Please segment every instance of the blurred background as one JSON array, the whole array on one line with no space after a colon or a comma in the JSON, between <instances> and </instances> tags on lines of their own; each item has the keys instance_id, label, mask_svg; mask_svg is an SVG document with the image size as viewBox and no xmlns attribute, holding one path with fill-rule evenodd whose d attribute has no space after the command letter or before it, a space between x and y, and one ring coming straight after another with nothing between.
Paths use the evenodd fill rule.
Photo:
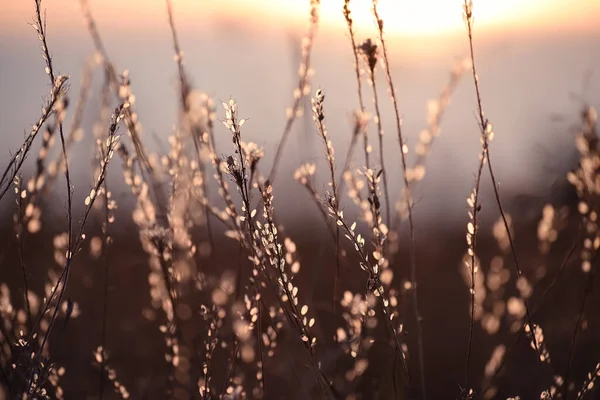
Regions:
<instances>
[{"instance_id":1,"label":"blurred background","mask_svg":"<svg viewBox=\"0 0 600 400\"><path fill-rule=\"evenodd\" d=\"M504 196L548 194L555 177L562 177L574 156L571 126L576 122L581 104L574 95L594 104L599 100L600 79L593 73L600 61L596 45L600 37L600 28L595 22L600 12L600 2L594 0L558 1L481 1L475 3L475 48L485 111L497 134L492 146L499 179ZM291 105L300 57L300 42L308 24L309 2L292 0L228 1L215 2L188 0L175 2L175 16L188 71L194 86L219 100L237 99L241 117L250 119L244 130L245 139L254 141L265 148L264 168L270 165L285 122L285 109ZM437 99L455 64L468 53L468 43L462 18L461 1L429 0L410 2L380 1L380 11L386 20L393 75L398 92L404 131L411 149L416 145L419 132L426 127L428 101ZM89 2L111 58L120 70L129 69L138 112L150 147L170 136L177 115L176 72L164 1L118 1ZM28 24L33 16L33 2L5 2L0 20L0 97L1 145L7 151L19 145L24 131L33 123L48 88L36 35ZM471 190L479 146L472 79L461 79L442 124L442 133L428 161L428 178L419 188L418 196L436 224L441 219L455 222L463 219L464 198ZM341 9L342 0L324 0L319 32L314 46L312 92L321 87L326 94L326 112L329 131L340 159L345 153L351 137L351 113L358 107L351 49ZM83 66L94 49L82 19L78 0L56 0L46 3L49 42L58 72L71 75L71 99L76 99ZM321 144L309 114L297 123L285 151L279 176L288 184L293 171L301 162L323 160ZM386 157L389 171L399 170L398 147L391 106L382 86ZM354 0L353 5L357 41L376 37L369 0ZM294 202L302 190L294 184L279 197ZM86 122L95 119L98 96L92 96ZM74 162L88 159L90 146L83 143ZM87 183L88 172L79 168L76 183ZM400 190L399 180L391 179L392 194ZM100 87L103 75L95 73L95 89ZM365 87L366 104L371 105L371 90ZM228 144L227 132L218 137ZM450 194L441 198L436 192Z\"/></svg>"},{"instance_id":2,"label":"blurred background","mask_svg":"<svg viewBox=\"0 0 600 400\"><path fill-rule=\"evenodd\" d=\"M522 228L523 258L533 255L536 225L544 202L564 203L573 197L563 177L577 163L574 135L583 103L600 104L599 0L503 0L475 0L475 56L480 79L484 109L496 132L491 151L504 203ZM184 52L184 61L194 87L219 100L237 99L241 118L248 118L242 137L264 147L263 170L269 169L285 123L285 109L291 105L300 59L300 43L308 26L309 2L297 0L174 0L175 20ZM415 213L423 289L426 338L430 380L439 375L439 393L454 392L461 375L451 373L453 357L464 354L464 348L454 350L439 342L439 327L461 326L447 331L448 340L465 338L467 293L458 271L464 248L464 228L468 218L465 199L472 190L480 146L472 78L466 73L458 84L427 163L427 176L416 192ZM469 53L460 0L426 0L414 1L380 0L400 109L411 161L419 132L427 126L427 104L438 97L455 65ZM158 0L90 0L91 9L112 61L121 70L129 70L145 141L152 151L164 148L177 120L177 79L165 2ZM36 34L30 26L34 11L34 1L2 1L0 17L0 151L4 160L14 153L35 120L49 88ZM351 48L339 0L322 0L321 22L313 50L312 93L318 88L324 89L326 122L341 165L352 135L351 114L358 106ZM310 249L326 231L305 191L292 177L294 170L304 162L315 162L324 173L327 164L308 109L306 115L297 121L285 149L275 191L275 205L290 236ZM94 50L76 0L46 0L48 39L56 71L70 75L70 98L76 100L84 65ZM145 285L144 252L120 260L126 267L110 290L127 305L116 318L114 331L136 337L140 329L159 341L159 333L149 322L142 323L140 311L148 301L131 302L124 284ZM91 125L97 116L102 73L98 68L94 76L93 91L84 116L84 139L74 147L70 157L76 202L80 212L89 189L93 148ZM391 105L384 89L384 75L379 77L385 135L386 168L390 171L390 190L396 200L401 189L399 149ZM111 190L117 194L123 226L115 225L117 243L138 239L127 233L132 227L127 189L116 166ZM83 294L94 289L99 272L83 268L75 275L74 294L81 293L82 320L95 321L93 299L86 304ZM368 0L352 1L358 42L377 36ZM65 196L61 180L48 207L48 236L63 231ZM484 221L491 222L498 217L487 178L484 182ZM2 239L11 237L12 199L2 200ZM230 153L230 133L217 125L217 148ZM140 337L137 360L151 359L152 340ZM307 265L322 264L321 250L307 253ZM439 309L440 297L457 306L456 315ZM53 252L43 236L36 238L40 251ZM141 376L151 377L157 371L138 364ZM81 337L82 322L74 322L72 337ZM366 103L371 110L371 88L364 86ZM532 390L516 378L511 388ZM85 381L74 383L74 393L82 393ZM352 166L359 167L363 162L358 149ZM67 348L70 342L58 338L57 348ZM78 362L85 363L91 351L84 350ZM375 145L375 128L372 122L369 128ZM128 347L114 339L113 348ZM218 252L227 257L227 243ZM493 239L481 243L493 249ZM217 117L223 118L223 109L217 107ZM152 386L147 379L135 384ZM485 232L491 239L491 224Z\"/></svg>"}]
</instances>

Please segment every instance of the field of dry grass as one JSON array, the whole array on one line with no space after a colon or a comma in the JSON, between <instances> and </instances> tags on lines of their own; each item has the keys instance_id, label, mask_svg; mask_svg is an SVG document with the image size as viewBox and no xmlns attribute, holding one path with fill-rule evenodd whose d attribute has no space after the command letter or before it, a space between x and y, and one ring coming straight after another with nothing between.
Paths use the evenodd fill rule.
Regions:
<instances>
[{"instance_id":1,"label":"field of dry grass","mask_svg":"<svg viewBox=\"0 0 600 400\"><path fill-rule=\"evenodd\" d=\"M477 31L472 24L478 8L466 0L463 7L468 57L457 62L437 99L428 105L428 119L415 144L407 141L399 101L403 94L392 71L385 19L372 0L376 37L360 37L354 26L351 0L344 0L348 52L352 53L356 103L345 153L336 152L336 137L329 133L327 82L313 82L313 48L320 22L320 0L310 0L307 31L301 43L297 85L285 106L286 125L272 128L276 146L272 163L265 163L265 149L247 138L245 129L253 120L233 98L219 103L192 84L181 47L172 2L166 0L166 19L172 36L177 92L173 99L180 111L167 140L154 151L153 137L142 128L129 72L118 68L108 52L87 1L80 0L82 14L95 50L83 71L80 93L70 93L70 75L59 73L61 60L52 58L54 44L41 0L32 0L33 28L41 47L40 73L47 74L49 91L40 112L20 147L7 152L0 180L0 316L0 398L281 399L490 399L495 398L594 399L600 370L600 318L596 259L600 245L600 162L596 110L582 99L570 149L578 157L549 197L526 205L503 195L494 166L494 128L486 113L485 76L477 75ZM428 163L458 81L468 81L474 94L474 120L465 121L464 130L481 148L473 163L472 190L465 194L462 230L424 222L422 205L414 192L427 179ZM280 171L301 116L312 115L311 130L322 149L288 177ZM75 186L72 177L85 167L72 161L84 136L94 145L89 187ZM287 184L303 188L304 198L292 203L277 200ZM281 214L302 204L308 209L294 224L282 224ZM397 153L389 158L383 135L395 137ZM88 127L83 121L93 103L96 122ZM96 93L90 81L95 74L103 78L102 89ZM383 131L385 120L393 121L394 130ZM217 137L228 137L226 147Z\"/></svg>"}]
</instances>

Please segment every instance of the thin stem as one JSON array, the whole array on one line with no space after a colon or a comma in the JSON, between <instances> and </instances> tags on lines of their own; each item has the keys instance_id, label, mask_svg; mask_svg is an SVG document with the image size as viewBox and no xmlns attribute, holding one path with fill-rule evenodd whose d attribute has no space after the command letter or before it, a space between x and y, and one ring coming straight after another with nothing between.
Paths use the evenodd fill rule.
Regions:
<instances>
[{"instance_id":1,"label":"thin stem","mask_svg":"<svg viewBox=\"0 0 600 400\"><path fill-rule=\"evenodd\" d=\"M576 239L565 255L557 273L548 287L543 292L537 305L532 312L532 316L535 317L542 307L549 294L561 280L571 258L579 246L578 239ZM524 332L524 328L528 322L525 322L517 332L511 344L506 351L502 361L495 370L493 374L490 376L488 385L483 389L481 395L484 396L490 390L495 379L505 366L509 356Z\"/></svg>"},{"instance_id":2,"label":"thin stem","mask_svg":"<svg viewBox=\"0 0 600 400\"><path fill-rule=\"evenodd\" d=\"M381 116L378 97L376 84L376 80L374 70L370 70L370 77L372 82L373 94L373 99L376 115L376 120L378 132L379 152L383 182L385 200L386 212L386 224L389 228L391 224L390 197L389 196L387 178L387 174L384 161L383 142L383 129L381 120Z\"/></svg>"},{"instance_id":3,"label":"thin stem","mask_svg":"<svg viewBox=\"0 0 600 400\"><path fill-rule=\"evenodd\" d=\"M110 210L109 205L110 200L108 196L107 178L105 176L104 188L105 192L104 197L104 218L102 232L102 262L104 266L103 299L102 315L100 344L101 350L101 357L99 391L100 400L102 400L104 395L103 390L105 383L105 373L106 363L105 354L107 331L109 288L109 264L110 260L108 251L109 239ZM103 159L105 157L101 154Z\"/></svg>"},{"instance_id":4,"label":"thin stem","mask_svg":"<svg viewBox=\"0 0 600 400\"><path fill-rule=\"evenodd\" d=\"M316 339L309 331L307 326L301 318L301 312L298 308L297 303L297 297L290 287L288 278L283 266L286 264L285 258L282 251L278 233L275 227L274 216L274 211L272 201L272 187L269 182L269 185L259 189L263 197L264 213L266 220L264 227L272 241L276 264L274 264L278 273L278 279L280 287L286 295L290 310L286 307L281 297L276 292L275 295L288 321L294 327L300 338L302 343L310 358L311 364L319 385L324 394L332 395L335 399L335 391L327 378L321 369L314 351L314 343ZM271 281L269 274L265 273L266 277Z\"/></svg>"},{"instance_id":5,"label":"thin stem","mask_svg":"<svg viewBox=\"0 0 600 400\"><path fill-rule=\"evenodd\" d=\"M171 0L166 0L167 11L175 55L175 59L178 67L178 74L180 86L180 103L183 112L187 120L192 138L196 151L200 172L202 176L202 181L201 185L204 196L208 197L208 187L206 183L206 168L204 163L201 158L200 145L200 139L202 136L202 129L192 121L191 109L189 99L189 95L192 89L188 79L183 63L183 53L180 46L177 32L174 20L172 2ZM205 206L206 218L206 225L208 238L211 250L211 255L214 251L214 242L212 228L207 205Z\"/></svg>"},{"instance_id":6,"label":"thin stem","mask_svg":"<svg viewBox=\"0 0 600 400\"><path fill-rule=\"evenodd\" d=\"M44 106L40 117L34 125L24 142L11 158L0 179L0 201L10 188L12 183L20 170L33 143L41 128L50 116L56 113L56 106L60 99L60 97L65 88L68 77L60 75L53 81L49 99Z\"/></svg>"},{"instance_id":7,"label":"thin stem","mask_svg":"<svg viewBox=\"0 0 600 400\"><path fill-rule=\"evenodd\" d=\"M442 122L450 103L451 97L467 67L467 59L463 59L455 64L448 81L441 91L435 103L436 107L434 111L428 110L428 122L426 130L421 135L420 142L417 146L415 158L410 169L417 174L410 182L411 192L414 192L419 182L422 182L426 174L425 164L433 146L435 139L439 135ZM402 213L395 213L394 220L389 228L392 231L397 230L402 219ZM399 199L399 204L404 203L403 199ZM401 193L401 197L407 195ZM468 62L470 65L470 58Z\"/></svg>"},{"instance_id":8,"label":"thin stem","mask_svg":"<svg viewBox=\"0 0 600 400\"><path fill-rule=\"evenodd\" d=\"M103 255L104 273L103 298L101 333L101 338L100 345L102 349L102 353L100 369L99 396L101 400L103 397L103 390L105 383L105 375L104 371L106 366L106 361L104 355L104 350L106 345L107 329L108 303L109 272L109 259L108 252L106 247L108 243L107 238L108 233L103 231ZM108 207L105 208L106 218L104 223L108 225Z\"/></svg>"},{"instance_id":9,"label":"thin stem","mask_svg":"<svg viewBox=\"0 0 600 400\"><path fill-rule=\"evenodd\" d=\"M140 173L144 180L151 187L156 200L155 204L159 210L157 216L162 220L163 224L167 223L166 211L167 203L165 196L155 170L150 162L140 138L139 124L137 122L137 115L132 111L132 107L128 107L124 109L124 119L128 129L129 135L134 146L136 156L134 160L140 166ZM84 20L97 52L102 56L104 67L107 72L116 95L120 103L124 103L129 102L130 95L120 96L120 88L129 86L128 79L125 75L122 83L120 82L114 65L110 60L107 52L89 7L88 0L80 0L81 8ZM148 176L153 178L150 183Z\"/></svg>"},{"instance_id":10,"label":"thin stem","mask_svg":"<svg viewBox=\"0 0 600 400\"><path fill-rule=\"evenodd\" d=\"M328 222L329 222L329 218L326 211L323 207L323 201L311 183L307 181L307 183L303 185L310 194L312 200L316 205L319 212L326 224L329 233L334 241L336 240L336 232L331 226Z\"/></svg>"},{"instance_id":11,"label":"thin stem","mask_svg":"<svg viewBox=\"0 0 600 400\"><path fill-rule=\"evenodd\" d=\"M477 240L479 231L479 214L481 207L479 199L481 178L484 166L486 149L484 148L479 156L479 164L475 181L475 185L470 199L472 202L470 214L471 218L470 224L472 231L468 231L467 241L469 246L470 256L470 288L469 292L470 296L470 313L468 343L467 356L465 371L464 384L463 390L469 391L468 379L469 375L472 350L475 321L475 297L476 291L475 287L476 261Z\"/></svg>"},{"instance_id":12,"label":"thin stem","mask_svg":"<svg viewBox=\"0 0 600 400\"><path fill-rule=\"evenodd\" d=\"M24 301L27 318L27 326L30 333L33 329L32 322L33 324L29 299L28 296L29 291L28 278L28 273L25 258L25 251L24 238L27 227L25 224L25 218L23 204L21 196L22 186L22 178L18 177L17 187L16 185L17 193L17 203L18 211L16 229L16 237L19 247L19 257L23 279Z\"/></svg>"},{"instance_id":13,"label":"thin stem","mask_svg":"<svg viewBox=\"0 0 600 400\"><path fill-rule=\"evenodd\" d=\"M567 368L565 373L564 386L564 399L568 400L569 380L572 364L577 338L583 317L584 312L588 299L593 287L593 272L590 272L588 276L583 298L582 299L580 309L573 334L567 364Z\"/></svg>"},{"instance_id":14,"label":"thin stem","mask_svg":"<svg viewBox=\"0 0 600 400\"><path fill-rule=\"evenodd\" d=\"M261 297L258 301L259 302L258 306L257 315L257 325L256 327L257 331L257 335L256 337L259 356L260 364L260 370L261 376L259 380L262 385L262 393L265 398L266 396L266 377L264 365L264 357L262 345L263 345L262 340L262 330L261 326L262 324L261 317L262 319L262 314L261 310L264 305Z\"/></svg>"},{"instance_id":15,"label":"thin stem","mask_svg":"<svg viewBox=\"0 0 600 400\"><path fill-rule=\"evenodd\" d=\"M381 305L387 325L394 338L395 349L400 355L402 362L402 366L406 381L406 385L410 387L410 376L407 364L406 356L399 341L397 332L392 323L391 315L388 308L389 304L389 300L382 287L379 283L378 273L369 261L366 253L363 248L363 243L359 240L354 232L353 227L350 227L344 218L342 212L333 213L333 204L329 201L330 211L336 220L336 224L343 228L346 233L346 237L351 241L359 256L361 264L361 269L366 270L369 275L369 281L377 285L372 290L377 296Z\"/></svg>"},{"instance_id":16,"label":"thin stem","mask_svg":"<svg viewBox=\"0 0 600 400\"><path fill-rule=\"evenodd\" d=\"M63 128L63 121L64 115L57 114L56 119L58 124L65 169L65 181L67 189L67 232L68 238L66 266L64 272L64 282L59 295L57 303L39 352L42 353L46 342L49 337L65 293L66 291L72 262L73 248L72 225L72 191L68 159ZM54 85L56 78L54 72L51 56L47 45L46 24L45 17L42 21L41 10L41 0L35 0L36 21L39 32L39 38L42 44L43 57L46 64L46 72L50 79L51 84ZM60 279L56 286L60 285Z\"/></svg>"},{"instance_id":17,"label":"thin stem","mask_svg":"<svg viewBox=\"0 0 600 400\"><path fill-rule=\"evenodd\" d=\"M419 310L418 299L418 288L416 268L416 254L415 229L412 211L412 203L408 178L407 169L406 153L405 151L406 145L403 136L396 93L392 78L386 42L384 38L383 21L380 17L377 10L377 0L373 0L373 13L376 20L383 54L384 70L390 93L391 99L393 104L396 127L401 153L402 174L406 193L406 202L409 224L409 255L410 273L412 284L412 289L413 309L416 321L418 349L419 356L421 388L423 399L426 399L426 389L425 372L422 318Z\"/></svg>"},{"instance_id":18,"label":"thin stem","mask_svg":"<svg viewBox=\"0 0 600 400\"><path fill-rule=\"evenodd\" d=\"M356 43L354 27L354 22L351 16L350 0L344 0L343 10L342 11L346 21L348 29L348 35L350 39L354 61L354 69L356 80L360 115L357 117L361 120L365 118L366 111L364 103L359 58L359 50ZM365 164L367 168L370 168L370 149L368 141L368 131L365 123L359 125L363 136L363 148L365 156ZM347 169L345 164L345 168L342 172L343 175ZM349 148L352 149L353 145Z\"/></svg>"},{"instance_id":19,"label":"thin stem","mask_svg":"<svg viewBox=\"0 0 600 400\"><path fill-rule=\"evenodd\" d=\"M287 114L287 118L281 139L276 150L272 167L268 177L269 181L274 182L282 154L290 133L299 111L303 99L306 94L310 92L311 58L313 45L317 32L319 22L320 0L311 0L311 10L310 25L307 33L302 43L302 52L301 63L299 69L299 79L297 87L294 92L294 97L292 105Z\"/></svg>"},{"instance_id":20,"label":"thin stem","mask_svg":"<svg viewBox=\"0 0 600 400\"><path fill-rule=\"evenodd\" d=\"M475 90L478 114L481 133L483 160L487 161L488 169L493 186L495 199L508 237L510 249L513 259L518 278L522 276L522 271L519 264L511 232L499 195L497 181L494 174L491 162L489 150L489 136L491 132L491 126L484 114L483 110L478 76L476 70L473 40L473 26L472 0L464 0L464 15L467 28L469 47L472 69L472 74ZM545 372L540 358L540 351L535 334L535 329L531 317L528 302L524 299L524 303L529 331L534 347L539 368L542 374Z\"/></svg>"},{"instance_id":21,"label":"thin stem","mask_svg":"<svg viewBox=\"0 0 600 400\"><path fill-rule=\"evenodd\" d=\"M323 108L324 96L321 90L317 90L316 98L312 99L313 117L318 132L324 143L330 176L330 183L332 190L331 201L336 214L339 210L339 195L336 183L335 174L335 161L333 145L328 136L327 130L324 121L325 117ZM333 312L336 312L340 298L340 228L336 224L335 239L336 263L333 294Z\"/></svg>"},{"instance_id":22,"label":"thin stem","mask_svg":"<svg viewBox=\"0 0 600 400\"><path fill-rule=\"evenodd\" d=\"M596 367L588 376L583 385L578 395L577 400L583 400L587 394L589 394L597 388L598 386L593 383L600 377L600 363L598 363Z\"/></svg>"},{"instance_id":23,"label":"thin stem","mask_svg":"<svg viewBox=\"0 0 600 400\"><path fill-rule=\"evenodd\" d=\"M39 315L36 323L28 338L28 342L32 340L34 334L40 324L42 319L50 308L56 294L60 290L56 306L51 318L48 329L41 345L40 354L50 334L51 329L55 321L63 299L69 275L70 268L73 255L78 252L85 237L84 230L86 223L98 194L100 194L103 186L110 160L118 143L118 137L116 135L117 128L122 116L122 111L125 105L120 105L116 110L109 128L109 139L107 139L107 147L105 153L106 157L103 161L94 186L90 194L86 199L86 207L76 239L73 244L69 249L67 255L66 265L53 288L50 296L47 300L42 312Z\"/></svg>"},{"instance_id":24,"label":"thin stem","mask_svg":"<svg viewBox=\"0 0 600 400\"><path fill-rule=\"evenodd\" d=\"M343 192L344 184L345 183L344 176L345 174L350 168L354 151L358 141L360 130L360 128L357 121L353 130L351 141L348 149L346 155L343 166L342 172L338 180L339 184L338 186L338 190L341 194Z\"/></svg>"}]
</instances>

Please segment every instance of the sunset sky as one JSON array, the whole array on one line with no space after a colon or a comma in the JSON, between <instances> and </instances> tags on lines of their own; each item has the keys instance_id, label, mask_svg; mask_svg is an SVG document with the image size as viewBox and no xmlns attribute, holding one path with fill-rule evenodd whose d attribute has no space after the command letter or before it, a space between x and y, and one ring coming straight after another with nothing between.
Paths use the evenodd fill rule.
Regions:
<instances>
[{"instance_id":1,"label":"sunset sky","mask_svg":"<svg viewBox=\"0 0 600 400\"><path fill-rule=\"evenodd\" d=\"M474 5L480 29L499 29L516 26L527 29L554 29L564 27L574 30L593 29L600 14L600 0L501 0L476 0ZM179 24L201 27L216 16L237 20L239 23L260 25L305 23L309 1L299 0L174 0ZM462 0L418 0L411 1L379 0L380 13L386 17L386 27L390 34L421 35L442 35L450 31L463 28L461 10ZM98 19L116 29L134 29L152 30L153 22L163 23L165 4L163 0L90 0L91 5ZM0 34L11 34L22 29L25 22L30 20L34 1L5 1L0 16ZM79 0L52 0L45 3L55 24L60 24L60 31L65 32L73 29L72 23L80 23ZM341 13L342 0L322 0L322 17L324 28L334 28L344 22ZM352 0L353 14L358 29L372 27L371 0ZM127 20L129 25L125 26L119 16L131 16Z\"/></svg>"},{"instance_id":2,"label":"sunset sky","mask_svg":"<svg viewBox=\"0 0 600 400\"><path fill-rule=\"evenodd\" d=\"M574 149L571 130L581 105L573 100L572 93L581 94L583 85L591 104L600 105L600 74L585 75L600 66L600 25L600 0L474 0L475 28L475 49L487 115L493 120L497 135L493 145L500 176L506 192L549 187L552 176L547 173L547 158L552 160L550 167L565 165ZM265 164L269 164L285 122L285 112L297 83L300 42L308 24L310 0L173 0L175 19L190 77L195 86L219 100L236 97L243 117L249 118L244 134L265 148ZM438 96L452 68L469 50L462 15L462 0L380 0L379 11L385 21L394 79L408 142L413 145L427 122L427 103ZM164 0L88 0L109 54L119 70L130 70L139 113L145 132L164 140L171 132L177 114L175 64ZM0 23L0 146L13 150L22 143L22 133L36 117L48 86L36 34L30 26L34 11L34 0L3 1ZM423 201L432 201L440 214L449 215L445 207L464 212L464 195L471 190L473 172L479 149L472 82L463 78L456 90L433 157L428 183L422 186ZM349 142L349 116L357 103L352 57L342 12L343 0L322 0L321 21L313 52L313 90L320 86L327 94L328 124L337 152L344 155ZM47 12L49 45L58 72L71 75L71 98L77 98L82 67L94 49L81 15L79 0L42 0ZM283 172L290 182L293 171L301 163L318 159L321 149L309 117L299 122L284 158ZM358 42L376 36L370 0L352 0ZM87 124L96 116L100 75L96 73L95 88L86 117ZM390 102L383 102L384 131L394 132ZM387 134L386 159L397 158L397 138ZM74 162L89 162L88 150L79 151ZM456 194L455 203L440 199L439 191ZM299 194L291 190L281 194L282 201L295 199ZM84 168L75 172L87 186L89 172ZM565 118L558 124L553 117L558 113ZM370 90L366 95L371 105Z\"/></svg>"}]
</instances>

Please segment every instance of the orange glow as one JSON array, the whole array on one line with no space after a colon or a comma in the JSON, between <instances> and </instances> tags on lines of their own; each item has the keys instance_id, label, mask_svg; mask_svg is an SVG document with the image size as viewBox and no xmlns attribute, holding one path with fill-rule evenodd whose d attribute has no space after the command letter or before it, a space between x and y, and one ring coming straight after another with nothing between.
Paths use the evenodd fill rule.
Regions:
<instances>
[{"instance_id":1,"label":"orange glow","mask_svg":"<svg viewBox=\"0 0 600 400\"><path fill-rule=\"evenodd\" d=\"M477 30L501 31L508 28L529 31L555 31L559 28L571 31L584 30L598 30L597 17L600 13L600 1L584 0L474 0L474 11ZM220 0L216 1L182 0L173 0L178 24L196 29L214 27L222 17L234 23L257 28L275 26L293 26L299 28L306 26L309 10L309 0ZM450 32L464 29L462 14L462 0L379 0L379 12L385 22L387 35L428 36L441 36ZM110 27L119 30L154 30L165 25L165 2L160 0L89 0L94 14L102 27ZM64 32L82 28L79 5L77 0L47 0L42 3L48 10L48 19L57 30ZM0 35L22 30L31 19L33 12L33 1L8 1L0 15ZM321 30L339 30L346 24L342 12L343 0L321 0ZM351 0L352 14L357 32L375 29L372 11L372 0Z\"/></svg>"},{"instance_id":2,"label":"orange glow","mask_svg":"<svg viewBox=\"0 0 600 400\"><path fill-rule=\"evenodd\" d=\"M597 22L595 16L600 15L600 2L584 0L576 0L568 2L561 0L474 0L474 13L478 28L499 28L512 26L531 27L569 26L573 28L593 28ZM464 28L462 13L463 0L379 0L378 5L379 14L385 21L385 29L389 34L416 35L431 35L442 34ZM307 13L308 1L290 0L257 0L251 3L257 5L273 14L284 14L296 17ZM350 0L352 15L357 29L364 30L374 28L374 19L372 11L372 0ZM336 24L345 24L342 12L343 0L321 0L321 14L323 25ZM244 0L238 0L240 4L248 3Z\"/></svg>"}]
</instances>

